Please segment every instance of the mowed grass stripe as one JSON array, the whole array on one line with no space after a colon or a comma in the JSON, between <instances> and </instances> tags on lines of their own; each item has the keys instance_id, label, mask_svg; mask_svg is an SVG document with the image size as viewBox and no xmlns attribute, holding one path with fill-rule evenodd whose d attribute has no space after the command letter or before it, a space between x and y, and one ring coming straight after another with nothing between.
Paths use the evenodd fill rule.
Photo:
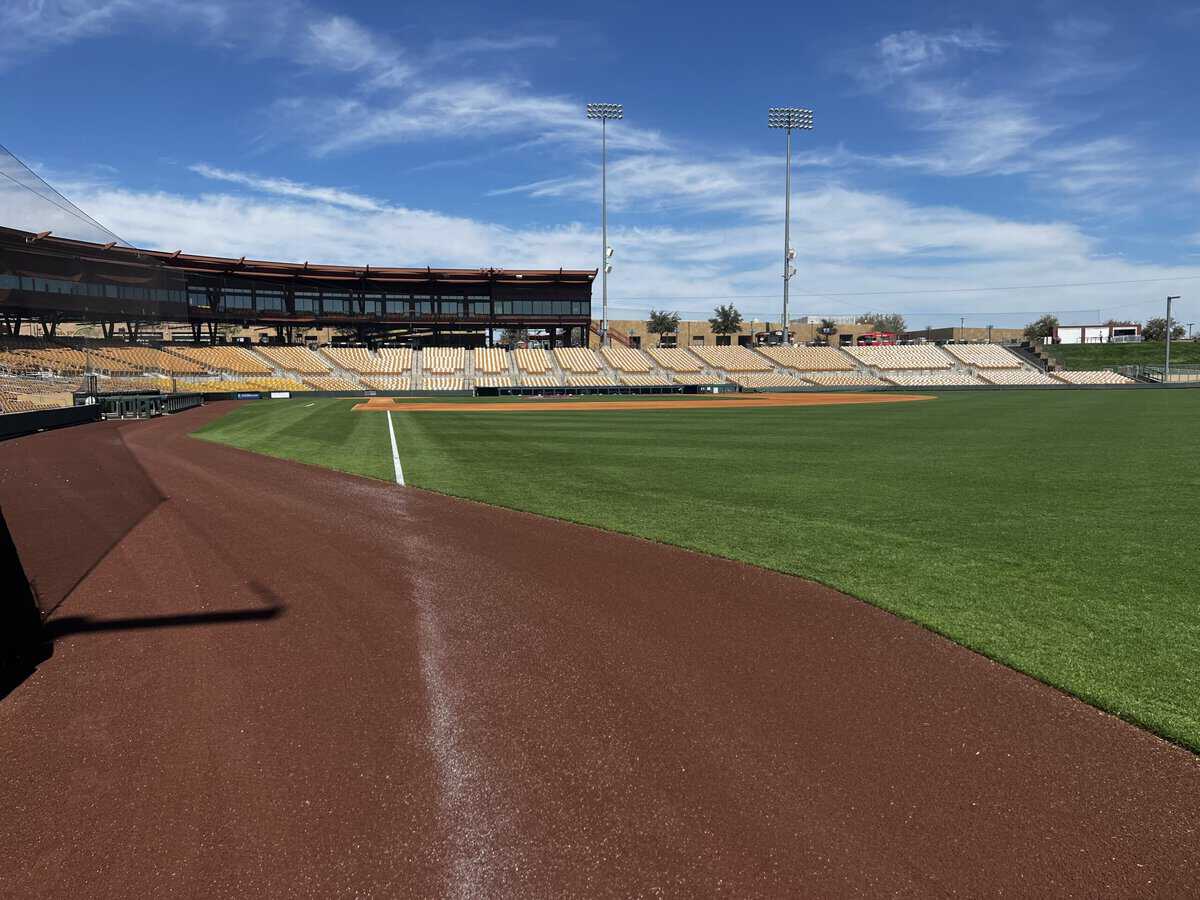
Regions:
<instances>
[{"instance_id":1,"label":"mowed grass stripe","mask_svg":"<svg viewBox=\"0 0 1200 900\"><path fill-rule=\"evenodd\" d=\"M1200 576L1194 516L1200 497L1200 391L949 393L927 403L786 409L498 414L392 414L408 481L420 487L650 538L816 579L915 621L1200 751L1200 609L1194 600ZM378 414L352 413L345 401L320 401L286 428L277 427L294 401L253 404L205 428L205 437L288 457L388 480L391 456L385 432L375 441L357 441L355 419L383 420ZM306 419L325 439L302 438Z\"/></svg>"},{"instance_id":2,"label":"mowed grass stripe","mask_svg":"<svg viewBox=\"0 0 1200 900\"><path fill-rule=\"evenodd\" d=\"M304 401L298 400L259 400L234 410L232 414L195 433L196 437L284 459L296 460L344 472L392 481L394 476L385 416L349 413L357 399L329 399Z\"/></svg>"}]
</instances>

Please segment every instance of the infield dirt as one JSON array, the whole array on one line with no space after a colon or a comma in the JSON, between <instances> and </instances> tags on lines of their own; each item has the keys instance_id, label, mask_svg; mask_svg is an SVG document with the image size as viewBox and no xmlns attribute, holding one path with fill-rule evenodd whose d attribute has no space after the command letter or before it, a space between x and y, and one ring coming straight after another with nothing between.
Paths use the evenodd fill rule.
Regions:
<instances>
[{"instance_id":1,"label":"infield dirt","mask_svg":"<svg viewBox=\"0 0 1200 900\"><path fill-rule=\"evenodd\" d=\"M778 393L741 395L723 397L683 396L676 398L625 400L568 400L550 397L515 398L508 402L466 402L406 401L400 398L376 397L354 406L354 411L433 412L493 412L566 411L577 410L600 411L685 409L727 409L802 406L819 406L905 402L936 399L931 395L887 393Z\"/></svg>"}]
</instances>

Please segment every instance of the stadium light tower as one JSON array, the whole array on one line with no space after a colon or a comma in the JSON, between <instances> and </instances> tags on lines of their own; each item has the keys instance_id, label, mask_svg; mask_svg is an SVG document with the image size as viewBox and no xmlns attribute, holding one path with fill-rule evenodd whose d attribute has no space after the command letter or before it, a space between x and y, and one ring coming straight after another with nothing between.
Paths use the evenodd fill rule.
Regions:
<instances>
[{"instance_id":1,"label":"stadium light tower","mask_svg":"<svg viewBox=\"0 0 1200 900\"><path fill-rule=\"evenodd\" d=\"M623 119L623 105L612 103L587 103L586 108L587 119L600 119L602 127L602 194L601 201L602 247L601 267L602 289L602 308L601 345L606 347L609 343L608 303L607 288L607 275L612 269L611 258L614 250L608 245L607 236L606 183L606 124L608 119Z\"/></svg>"},{"instance_id":2,"label":"stadium light tower","mask_svg":"<svg viewBox=\"0 0 1200 900\"><path fill-rule=\"evenodd\" d=\"M1173 296L1168 296L1166 302L1166 324L1165 347L1165 367L1164 381L1170 382L1170 361L1172 318L1171 312L1172 302L1181 298L1177 295Z\"/></svg>"},{"instance_id":3,"label":"stadium light tower","mask_svg":"<svg viewBox=\"0 0 1200 900\"><path fill-rule=\"evenodd\" d=\"M790 243L791 148L792 129L812 130L813 126L813 111L806 108L779 107L768 109L768 127L773 128L781 128L786 130L787 138L786 147L785 206L785 240L783 270L783 320L784 344L790 343L790 331L788 323L788 290L790 278L797 272L791 262L795 259L795 252Z\"/></svg>"}]
</instances>

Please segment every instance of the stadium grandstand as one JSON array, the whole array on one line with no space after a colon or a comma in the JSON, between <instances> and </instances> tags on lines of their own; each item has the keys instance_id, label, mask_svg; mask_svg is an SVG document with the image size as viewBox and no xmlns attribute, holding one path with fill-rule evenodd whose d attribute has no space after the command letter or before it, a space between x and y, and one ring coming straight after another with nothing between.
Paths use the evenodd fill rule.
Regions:
<instances>
[{"instance_id":1,"label":"stadium grandstand","mask_svg":"<svg viewBox=\"0 0 1200 900\"><path fill-rule=\"evenodd\" d=\"M996 344L812 346L757 341L783 331L739 334L735 345L695 323L680 323L684 344L641 348L636 322L611 329L616 342L592 349L597 330L590 314L594 270L477 268L465 269L362 267L210 256L136 248L81 211L12 157L0 153L11 209L0 232L0 395L4 411L71 404L76 396L150 393L209 394L408 392L538 391L787 390L1121 385L1132 379L1109 371L1046 373L1033 355L1022 356ZM257 331L260 343L227 343L230 334ZM311 342L313 329L327 336L323 344Z\"/></svg>"}]
</instances>

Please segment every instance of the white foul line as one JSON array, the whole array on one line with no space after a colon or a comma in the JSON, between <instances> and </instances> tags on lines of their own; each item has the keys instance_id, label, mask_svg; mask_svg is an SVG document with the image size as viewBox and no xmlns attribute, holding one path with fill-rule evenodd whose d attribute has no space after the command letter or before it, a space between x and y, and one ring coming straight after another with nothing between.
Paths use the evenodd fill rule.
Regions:
<instances>
[{"instance_id":1,"label":"white foul line","mask_svg":"<svg viewBox=\"0 0 1200 900\"><path fill-rule=\"evenodd\" d=\"M390 410L386 413L391 446L392 458L394 463L395 479L398 485L405 486L405 482L398 452L396 440Z\"/></svg>"}]
</instances>

